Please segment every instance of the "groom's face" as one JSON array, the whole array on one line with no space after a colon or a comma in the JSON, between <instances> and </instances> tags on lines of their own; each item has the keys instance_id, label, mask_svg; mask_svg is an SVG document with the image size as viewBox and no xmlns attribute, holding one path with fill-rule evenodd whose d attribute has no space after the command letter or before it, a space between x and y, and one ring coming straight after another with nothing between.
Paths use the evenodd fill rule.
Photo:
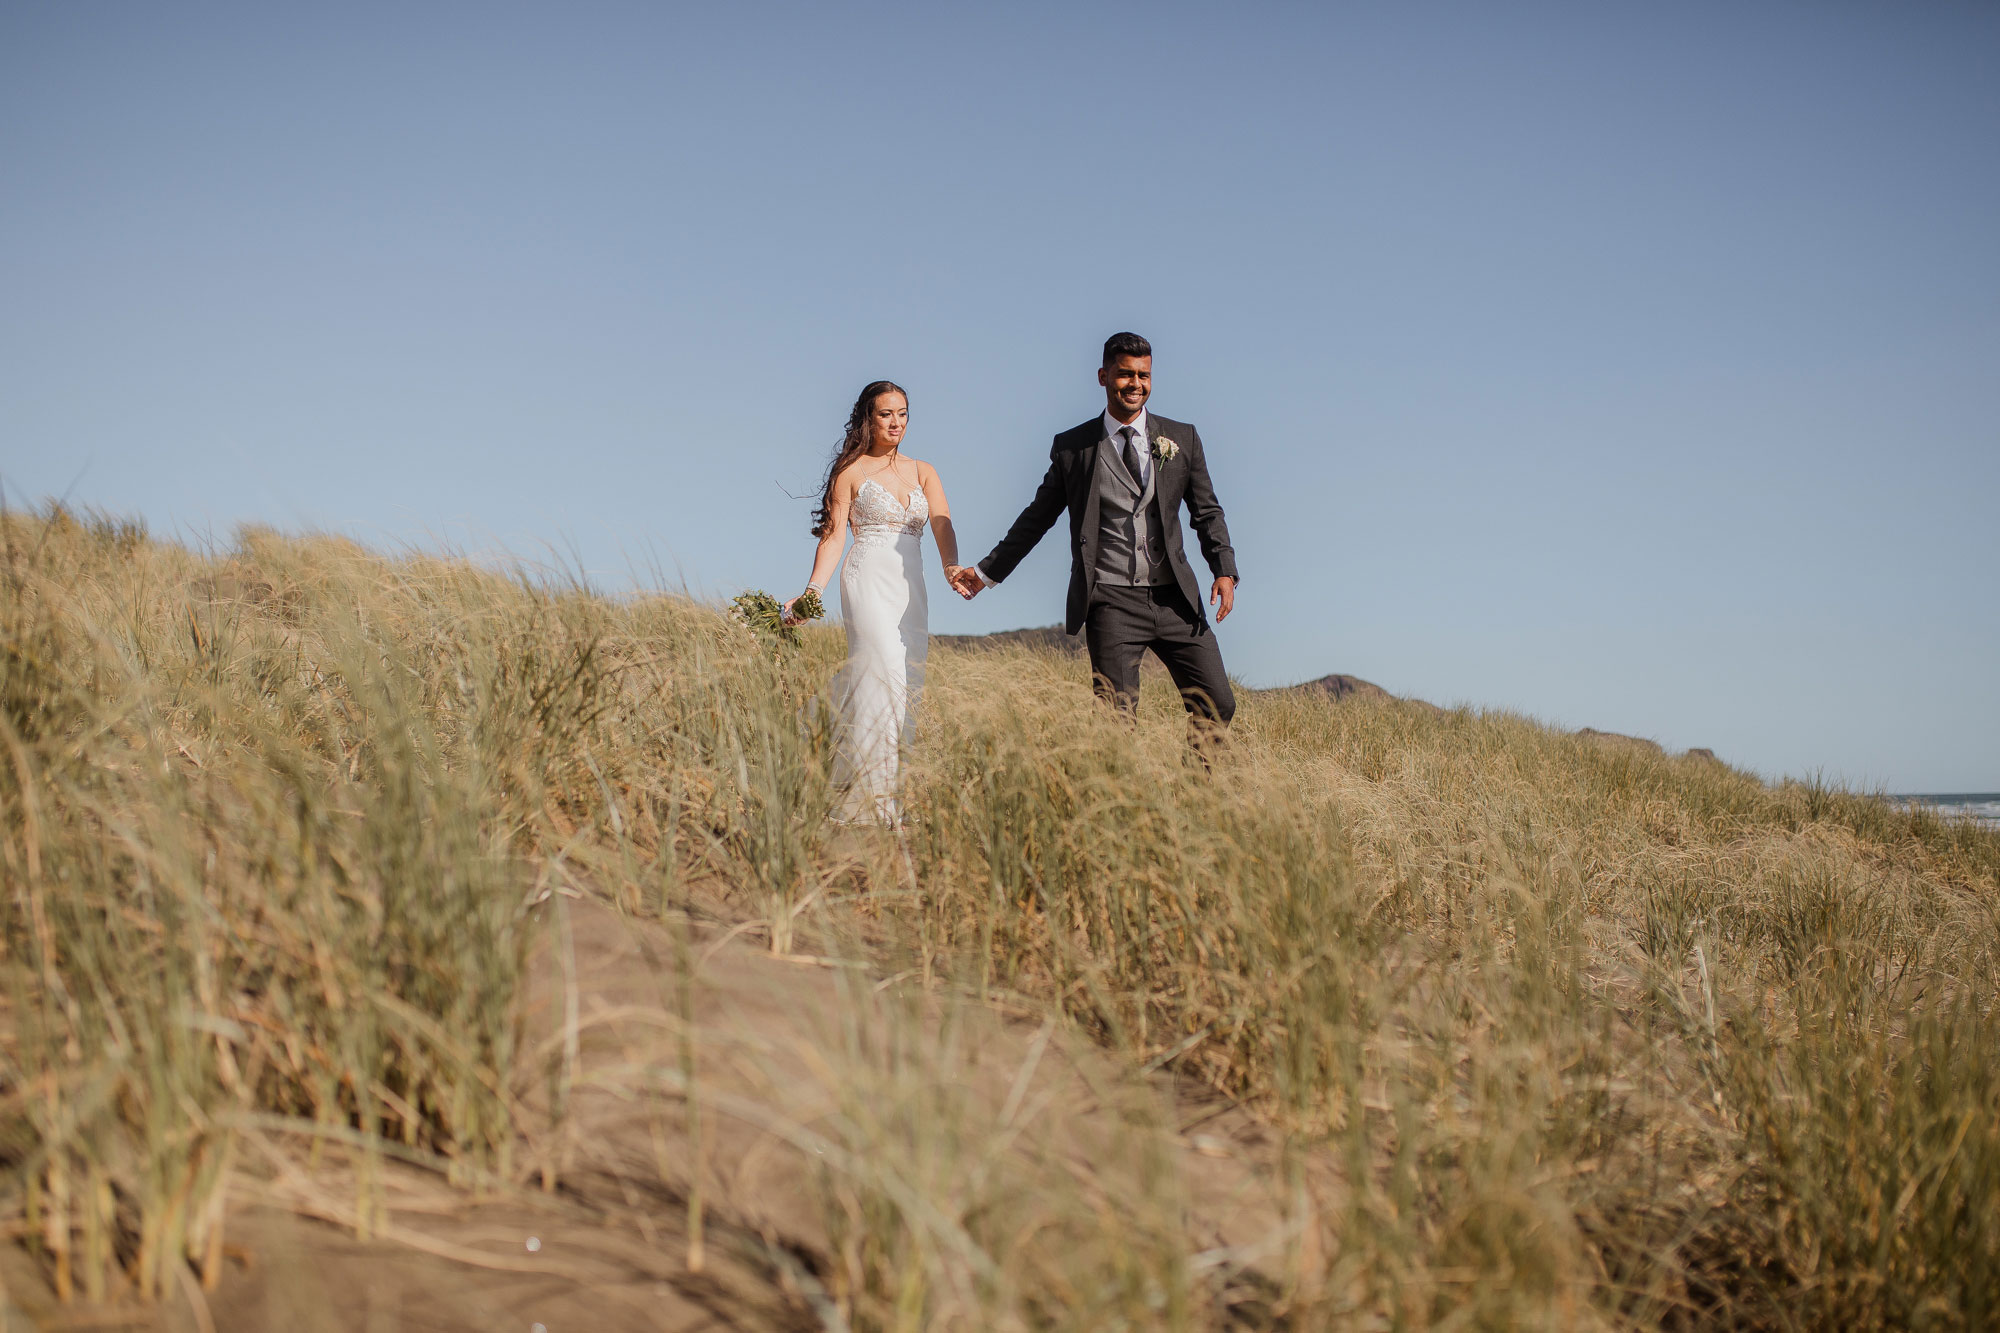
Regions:
<instances>
[{"instance_id":1,"label":"groom's face","mask_svg":"<svg viewBox=\"0 0 2000 1333\"><path fill-rule=\"evenodd\" d=\"M1099 370L1099 382L1105 389L1108 407L1113 416L1122 421L1130 421L1143 408L1150 395L1152 360L1150 356L1122 356Z\"/></svg>"}]
</instances>

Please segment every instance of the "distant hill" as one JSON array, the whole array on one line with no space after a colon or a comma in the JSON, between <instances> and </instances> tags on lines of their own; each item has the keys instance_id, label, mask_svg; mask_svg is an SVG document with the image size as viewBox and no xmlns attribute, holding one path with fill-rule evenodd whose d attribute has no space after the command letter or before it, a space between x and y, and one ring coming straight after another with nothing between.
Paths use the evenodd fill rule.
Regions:
<instances>
[{"instance_id":1,"label":"distant hill","mask_svg":"<svg viewBox=\"0 0 2000 1333\"><path fill-rule=\"evenodd\" d=\"M1066 634L1060 625L1005 630L981 635L933 635L931 641L962 649L1029 648L1080 657L1086 653L1083 637ZM1396 701L1414 704L1435 712L1446 711L1427 701L1396 696L1375 683L1347 674L1335 673L1297 684L1248 692L1273 695L1287 691L1315 691L1340 702L1351 699L1370 703ZM1664 754L1664 749L1657 741L1585 727L1574 733L1613 745ZM1708 747L1686 750L1686 756L1720 762Z\"/></svg>"},{"instance_id":2,"label":"distant hill","mask_svg":"<svg viewBox=\"0 0 2000 1333\"><path fill-rule=\"evenodd\" d=\"M1378 685L1354 676L1343 674L1330 674L1289 688L1303 690L1318 690L1338 700L1356 697L1372 700L1389 699L1395 697Z\"/></svg>"},{"instance_id":3,"label":"distant hill","mask_svg":"<svg viewBox=\"0 0 2000 1333\"><path fill-rule=\"evenodd\" d=\"M1058 625L999 631L981 635L933 635L931 641L955 648L1025 648L1053 651L1066 655L1085 656L1086 648L1082 636L1070 636ZM1275 693L1285 690L1305 690L1322 692L1337 700L1355 698L1371 701L1388 701L1397 697L1374 683L1346 674L1331 674L1307 682L1255 692Z\"/></svg>"},{"instance_id":4,"label":"distant hill","mask_svg":"<svg viewBox=\"0 0 2000 1333\"><path fill-rule=\"evenodd\" d=\"M980 635L955 635L939 634L930 636L932 643L963 649L1023 647L1079 656L1086 654L1083 637L1068 635L1059 624L1041 627L1012 629Z\"/></svg>"},{"instance_id":5,"label":"distant hill","mask_svg":"<svg viewBox=\"0 0 2000 1333\"><path fill-rule=\"evenodd\" d=\"M1357 699L1370 702L1392 701L1398 698L1377 684L1351 675L1335 673L1291 686L1283 687L1264 692L1275 693L1285 690L1307 691L1322 693L1336 700ZM1425 701L1411 699L1402 701L1418 704L1435 711L1443 711Z\"/></svg>"}]
</instances>

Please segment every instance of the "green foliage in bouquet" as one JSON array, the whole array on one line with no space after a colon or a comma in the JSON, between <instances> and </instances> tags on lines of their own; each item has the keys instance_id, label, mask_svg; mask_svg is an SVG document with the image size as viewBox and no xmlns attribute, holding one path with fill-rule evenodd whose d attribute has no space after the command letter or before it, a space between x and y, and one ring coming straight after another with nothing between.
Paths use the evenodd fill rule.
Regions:
<instances>
[{"instance_id":1,"label":"green foliage in bouquet","mask_svg":"<svg viewBox=\"0 0 2000 1333\"><path fill-rule=\"evenodd\" d=\"M767 592L757 589L744 592L731 601L730 617L761 635L768 635L784 643L796 646L801 642L797 627L784 622L784 604ZM824 618L825 610L818 592L810 587L793 602L793 615L802 622Z\"/></svg>"}]
</instances>

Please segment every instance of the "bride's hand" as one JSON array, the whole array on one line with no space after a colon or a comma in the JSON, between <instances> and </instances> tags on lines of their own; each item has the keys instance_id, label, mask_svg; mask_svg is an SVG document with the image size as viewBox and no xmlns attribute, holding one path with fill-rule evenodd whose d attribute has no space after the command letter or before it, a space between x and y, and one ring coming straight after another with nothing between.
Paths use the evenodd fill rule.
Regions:
<instances>
[{"instance_id":1,"label":"bride's hand","mask_svg":"<svg viewBox=\"0 0 2000 1333\"><path fill-rule=\"evenodd\" d=\"M781 610L781 624L788 626L794 626L804 623L795 616L792 609L793 605L798 599L794 598L783 603Z\"/></svg>"}]
</instances>

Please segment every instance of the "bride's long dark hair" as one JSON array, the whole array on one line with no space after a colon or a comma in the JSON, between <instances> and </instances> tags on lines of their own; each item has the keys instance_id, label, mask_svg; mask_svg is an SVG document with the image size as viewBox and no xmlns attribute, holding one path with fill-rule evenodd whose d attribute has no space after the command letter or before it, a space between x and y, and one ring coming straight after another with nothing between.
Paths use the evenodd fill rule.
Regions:
<instances>
[{"instance_id":1,"label":"bride's long dark hair","mask_svg":"<svg viewBox=\"0 0 2000 1333\"><path fill-rule=\"evenodd\" d=\"M820 502L813 515L812 536L825 536L831 526L831 499L835 480L842 471L867 450L872 440L872 410L877 399L889 393L901 394L908 403L908 393L893 382L883 380L870 383L862 389L850 413L843 439L827 469L821 491Z\"/></svg>"}]
</instances>

